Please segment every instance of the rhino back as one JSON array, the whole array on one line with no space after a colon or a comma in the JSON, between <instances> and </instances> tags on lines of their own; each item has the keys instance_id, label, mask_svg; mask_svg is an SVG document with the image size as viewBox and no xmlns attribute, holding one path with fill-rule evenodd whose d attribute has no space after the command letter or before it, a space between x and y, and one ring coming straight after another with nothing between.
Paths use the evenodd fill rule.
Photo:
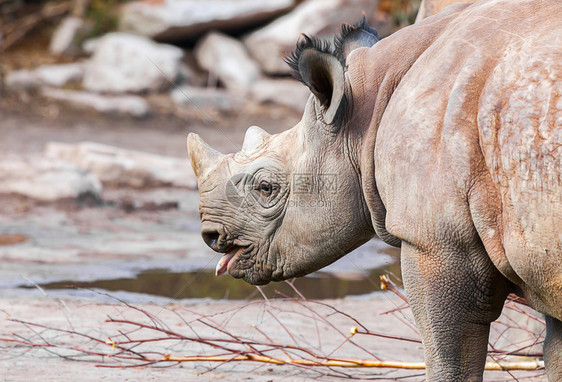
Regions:
<instances>
[{"instance_id":1,"label":"rhino back","mask_svg":"<svg viewBox=\"0 0 562 382\"><path fill-rule=\"evenodd\" d=\"M557 317L562 318L562 217L562 15L562 7L558 6L550 16L557 14L556 23L548 23L549 15L543 15L544 19L538 22L533 31L513 40L506 48L501 58L488 79L481 98L478 119L480 141L487 168L499 193L502 209L501 219L503 231L502 242L508 261L518 275L526 284L530 298L546 312Z\"/></svg>"},{"instance_id":2,"label":"rhino back","mask_svg":"<svg viewBox=\"0 0 562 382\"><path fill-rule=\"evenodd\" d=\"M380 123L375 150L376 182L387 212L386 223L388 231L401 239L422 246L448 241L478 245L482 241L493 262L502 273L523 288L539 310L562 319L562 234L559 226L562 221L561 159L562 155L562 102L560 96L562 29L562 4L557 1L494 0L474 4L449 23L439 38L423 53L405 76L394 93ZM421 28L432 23L430 18L414 27Z\"/></svg>"}]
</instances>

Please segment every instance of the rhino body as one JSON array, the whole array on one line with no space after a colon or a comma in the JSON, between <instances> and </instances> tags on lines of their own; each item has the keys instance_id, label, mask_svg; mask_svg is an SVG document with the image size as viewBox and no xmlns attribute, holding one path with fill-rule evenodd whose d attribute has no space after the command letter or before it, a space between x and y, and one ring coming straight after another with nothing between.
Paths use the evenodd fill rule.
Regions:
<instances>
[{"instance_id":1,"label":"rhino body","mask_svg":"<svg viewBox=\"0 0 562 382\"><path fill-rule=\"evenodd\" d=\"M422 337L429 381L482 381L490 323L498 317L509 292L520 294L547 319L547 337L544 348L549 381L562 381L562 79L562 1L494 0L449 6L443 11L381 41L365 22L343 29L331 50L327 44L305 37L289 62L312 92L300 124L273 137L254 126L248 130L241 153L223 155L213 150L194 134L188 138L189 155L200 184L203 239L214 249L225 254L217 267L217 274L227 272L256 285L298 276L314 271L334 261L376 235L391 245L400 246L404 285ZM308 192L298 193L295 175L308 177ZM325 187L327 175L337 175L337 190ZM329 208L319 208L319 202L335 201Z\"/></svg>"}]
</instances>

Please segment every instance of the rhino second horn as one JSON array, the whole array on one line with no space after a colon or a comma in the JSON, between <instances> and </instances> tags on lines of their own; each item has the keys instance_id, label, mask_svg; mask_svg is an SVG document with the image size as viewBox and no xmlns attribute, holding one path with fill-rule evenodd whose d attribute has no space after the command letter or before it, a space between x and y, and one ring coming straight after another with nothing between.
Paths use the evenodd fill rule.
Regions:
<instances>
[{"instance_id":1,"label":"rhino second horn","mask_svg":"<svg viewBox=\"0 0 562 382\"><path fill-rule=\"evenodd\" d=\"M209 145L200 138L198 134L190 133L187 139L187 145L190 161L197 179L202 176L221 159L224 155L210 147Z\"/></svg>"},{"instance_id":2,"label":"rhino second horn","mask_svg":"<svg viewBox=\"0 0 562 382\"><path fill-rule=\"evenodd\" d=\"M251 126L246 131L242 149L243 152L248 153L260 147L270 136L266 131L261 128L257 126Z\"/></svg>"}]
</instances>

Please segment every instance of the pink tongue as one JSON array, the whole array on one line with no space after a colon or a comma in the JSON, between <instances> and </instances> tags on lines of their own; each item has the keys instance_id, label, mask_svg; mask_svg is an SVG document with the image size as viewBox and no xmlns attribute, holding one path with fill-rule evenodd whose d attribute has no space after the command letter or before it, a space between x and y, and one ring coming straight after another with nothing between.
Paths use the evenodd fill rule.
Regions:
<instances>
[{"instance_id":1,"label":"pink tongue","mask_svg":"<svg viewBox=\"0 0 562 382\"><path fill-rule=\"evenodd\" d=\"M232 252L224 254L218 263L216 267L216 276L219 276L225 273L226 273L228 264L236 252L234 251L230 251Z\"/></svg>"}]
</instances>

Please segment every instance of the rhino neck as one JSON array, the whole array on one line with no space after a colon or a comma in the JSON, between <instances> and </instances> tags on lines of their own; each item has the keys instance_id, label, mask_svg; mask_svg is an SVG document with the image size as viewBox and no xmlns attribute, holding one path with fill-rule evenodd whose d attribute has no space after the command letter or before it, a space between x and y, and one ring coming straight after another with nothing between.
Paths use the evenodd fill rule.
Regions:
<instances>
[{"instance_id":1,"label":"rhino neck","mask_svg":"<svg viewBox=\"0 0 562 382\"><path fill-rule=\"evenodd\" d=\"M376 138L380 122L384 115L387 106L395 91L411 68L441 33L448 23L455 19L469 4L459 4L450 7L438 15L406 28L379 42L370 48L363 48L353 51L348 58L347 75L352 88L352 93L354 116L354 125L364 127L357 138L360 156L358 160L364 197L370 212L373 226L377 235L388 244L400 247L401 241L387 232L385 224L386 209L379 195L375 177L375 168L374 163Z\"/></svg>"}]
</instances>

